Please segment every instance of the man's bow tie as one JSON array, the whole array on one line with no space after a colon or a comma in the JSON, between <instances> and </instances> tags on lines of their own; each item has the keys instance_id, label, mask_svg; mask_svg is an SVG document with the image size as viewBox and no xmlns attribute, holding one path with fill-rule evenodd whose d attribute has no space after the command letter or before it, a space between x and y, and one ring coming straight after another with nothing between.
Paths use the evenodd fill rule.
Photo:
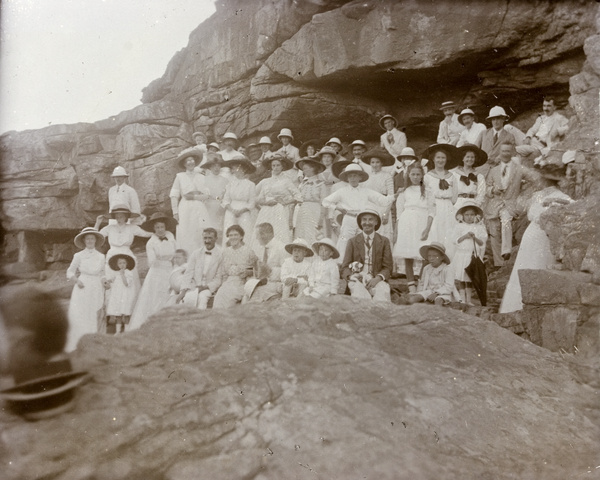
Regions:
<instances>
[{"instance_id":1,"label":"man's bow tie","mask_svg":"<svg viewBox=\"0 0 600 480\"><path fill-rule=\"evenodd\" d=\"M164 237L158 237L160 241L168 241L168 239L165 235Z\"/></svg>"},{"instance_id":2,"label":"man's bow tie","mask_svg":"<svg viewBox=\"0 0 600 480\"><path fill-rule=\"evenodd\" d=\"M205 253L204 251L205 255L212 255L212 252L210 251L205 251Z\"/></svg>"}]
</instances>

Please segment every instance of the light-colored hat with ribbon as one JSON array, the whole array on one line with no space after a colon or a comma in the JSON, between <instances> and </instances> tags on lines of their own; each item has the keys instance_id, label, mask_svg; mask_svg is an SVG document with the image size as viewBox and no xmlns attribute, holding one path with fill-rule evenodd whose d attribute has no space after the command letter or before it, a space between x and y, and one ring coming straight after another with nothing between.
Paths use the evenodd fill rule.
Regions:
<instances>
[{"instance_id":1,"label":"light-colored hat with ribbon","mask_svg":"<svg viewBox=\"0 0 600 480\"><path fill-rule=\"evenodd\" d=\"M238 138L236 134L232 132L227 132L222 136L223 140L231 139L232 140L238 141Z\"/></svg>"},{"instance_id":2,"label":"light-colored hat with ribbon","mask_svg":"<svg viewBox=\"0 0 600 480\"><path fill-rule=\"evenodd\" d=\"M292 133L290 129L288 128L282 128L280 132L277 137L279 139L282 137L288 137L292 139L293 140L294 138Z\"/></svg>"},{"instance_id":3,"label":"light-colored hat with ribbon","mask_svg":"<svg viewBox=\"0 0 600 480\"><path fill-rule=\"evenodd\" d=\"M85 227L74 239L74 244L78 247L82 249L86 248L84 239L88 235L94 235L96 238L96 247L100 246L104 243L105 239L103 235L99 233L99 231L92 227Z\"/></svg>"},{"instance_id":4,"label":"light-colored hat with ribbon","mask_svg":"<svg viewBox=\"0 0 600 480\"><path fill-rule=\"evenodd\" d=\"M439 110L443 110L447 108L452 108L456 110L457 106L454 101L445 101L447 102L443 102L440 107Z\"/></svg>"},{"instance_id":5,"label":"light-colored hat with ribbon","mask_svg":"<svg viewBox=\"0 0 600 480\"><path fill-rule=\"evenodd\" d=\"M337 137L333 137L327 141L326 146L328 146L331 144L336 144L340 146L341 147L343 146L340 140Z\"/></svg>"},{"instance_id":6,"label":"light-colored hat with ribbon","mask_svg":"<svg viewBox=\"0 0 600 480\"><path fill-rule=\"evenodd\" d=\"M462 110L458 116L458 122L462 125L464 125L463 120L464 116L468 116L469 115L474 117L474 121L476 118L476 116L473 110L469 108L466 108Z\"/></svg>"}]
</instances>

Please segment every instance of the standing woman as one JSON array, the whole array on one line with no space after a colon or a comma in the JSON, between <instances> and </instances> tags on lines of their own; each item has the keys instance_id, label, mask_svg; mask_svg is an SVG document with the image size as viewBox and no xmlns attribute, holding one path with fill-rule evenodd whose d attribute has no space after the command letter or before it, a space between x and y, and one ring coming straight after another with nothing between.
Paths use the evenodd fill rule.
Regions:
<instances>
[{"instance_id":1,"label":"standing woman","mask_svg":"<svg viewBox=\"0 0 600 480\"><path fill-rule=\"evenodd\" d=\"M94 228L85 228L74 239L75 245L82 250L76 253L66 273L67 279L75 284L72 293L68 309L69 329L66 351L69 352L75 349L79 340L83 335L98 332L102 321L104 300L104 288L103 284L105 269L105 256L96 250L96 246L101 246L104 242L104 237Z\"/></svg>"},{"instance_id":2,"label":"standing woman","mask_svg":"<svg viewBox=\"0 0 600 480\"><path fill-rule=\"evenodd\" d=\"M319 179L324 182L326 197L333 192L332 187L336 184L340 182L339 178L334 173L332 168L336 155L336 151L331 147L325 146L316 154L321 163L325 166L325 170L318 175ZM329 219L334 216L334 211L331 211L327 216L324 224L323 235L328 238L331 238L335 241L337 241L337 233L333 231L333 228ZM339 171L341 172L345 166ZM335 163L339 164L340 162Z\"/></svg>"},{"instance_id":3,"label":"standing woman","mask_svg":"<svg viewBox=\"0 0 600 480\"><path fill-rule=\"evenodd\" d=\"M214 299L213 308L227 308L240 303L244 295L244 285L248 277L253 276L253 271L257 264L258 259L252 248L243 243L245 232L239 225L232 225L227 229L226 234L228 241L228 246L223 250L221 262L219 266L219 275L223 277L223 282L217 291Z\"/></svg>"},{"instance_id":4,"label":"standing woman","mask_svg":"<svg viewBox=\"0 0 600 480\"><path fill-rule=\"evenodd\" d=\"M300 192L302 196L302 201L297 207L297 213L295 234L295 238L301 238L311 245L316 241L318 236L323 237L323 227L327 213L322 205L322 200L327 196L324 182L317 176L326 169L322 163L307 157L297 162L297 167L304 172L304 177L299 187Z\"/></svg>"},{"instance_id":5,"label":"standing woman","mask_svg":"<svg viewBox=\"0 0 600 480\"><path fill-rule=\"evenodd\" d=\"M292 239L292 210L294 205L302 200L301 193L288 177L284 176L283 172L291 169L293 165L291 161L285 158L277 156L278 157L272 157L264 161L264 166L272 171L271 177L263 180L256 186L257 202L256 202L260 209L255 224L270 223L273 227L275 238L286 244L291 243Z\"/></svg>"},{"instance_id":6,"label":"standing woman","mask_svg":"<svg viewBox=\"0 0 600 480\"><path fill-rule=\"evenodd\" d=\"M223 224L225 212L222 203L227 185L229 182L229 178L233 178L233 174L226 178L220 175L221 168L230 166L225 164L222 158L219 154L212 153L205 155L203 162L199 165L206 171L205 181L206 193L209 197L204 203L208 211L207 226L213 228L217 231L218 238L222 238L223 234Z\"/></svg>"},{"instance_id":7,"label":"standing woman","mask_svg":"<svg viewBox=\"0 0 600 480\"><path fill-rule=\"evenodd\" d=\"M147 221L141 227L148 232L153 232L150 239L146 245L147 260L149 268L132 315L129 330L140 327L147 320L149 316L155 313L165 305L169 297L169 279L172 269L172 263L176 249L175 237L170 230L174 231L176 226L174 218L158 211Z\"/></svg>"},{"instance_id":8,"label":"standing woman","mask_svg":"<svg viewBox=\"0 0 600 480\"><path fill-rule=\"evenodd\" d=\"M455 206L456 212L466 204L474 202L477 206L482 207L485 198L486 188L485 177L481 174L476 173L476 168L484 164L487 160L487 154L477 146L468 144L457 148L458 159L462 159L463 165L452 169L456 178L458 197Z\"/></svg>"},{"instance_id":9,"label":"standing woman","mask_svg":"<svg viewBox=\"0 0 600 480\"><path fill-rule=\"evenodd\" d=\"M454 247L453 231L456 224L454 206L458 194L456 176L448 170L457 166L456 158L458 150L451 144L433 144L423 154L423 158L429 159L434 168L428 171L424 178L425 186L433 201L435 213L428 240L432 242L438 242L443 244L449 257L452 258Z\"/></svg>"},{"instance_id":10,"label":"standing woman","mask_svg":"<svg viewBox=\"0 0 600 480\"><path fill-rule=\"evenodd\" d=\"M363 156L364 161L371 167L371 172L368 179L363 185L385 196L394 196L394 186L392 174L383 170L382 167L389 167L395 165L395 159L385 150L381 148L378 148L367 151ZM387 207L374 206L380 215L382 222L381 228L379 229L378 233L388 238L392 246L394 239L394 233L393 222L391 216L392 203Z\"/></svg>"},{"instance_id":11,"label":"standing woman","mask_svg":"<svg viewBox=\"0 0 600 480\"><path fill-rule=\"evenodd\" d=\"M178 223L177 230L177 246L191 253L202 246L202 231L207 227L208 211L204 203L208 198L205 176L194 170L202 159L202 153L198 151L183 152L177 159L177 163L184 171L177 174L170 193L173 216Z\"/></svg>"},{"instance_id":12,"label":"standing woman","mask_svg":"<svg viewBox=\"0 0 600 480\"><path fill-rule=\"evenodd\" d=\"M223 198L222 205L225 210L223 229L225 232L233 225L240 225L245 232L252 238L252 233L254 225L255 210L256 204L256 185L248 179L248 176L256 172L256 168L247 158L236 159L225 162L224 165L230 168L233 174L233 179L227 184Z\"/></svg>"}]
</instances>

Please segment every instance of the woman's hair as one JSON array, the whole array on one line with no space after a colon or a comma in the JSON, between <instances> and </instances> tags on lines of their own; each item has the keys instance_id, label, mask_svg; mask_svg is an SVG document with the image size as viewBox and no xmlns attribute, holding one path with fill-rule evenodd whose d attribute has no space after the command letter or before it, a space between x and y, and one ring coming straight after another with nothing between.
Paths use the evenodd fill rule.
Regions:
<instances>
[{"instance_id":1,"label":"woman's hair","mask_svg":"<svg viewBox=\"0 0 600 480\"><path fill-rule=\"evenodd\" d=\"M183 255L186 259L188 258L188 254L186 250L182 249L177 249L175 252L175 254L179 253Z\"/></svg>"},{"instance_id":2,"label":"woman's hair","mask_svg":"<svg viewBox=\"0 0 600 480\"><path fill-rule=\"evenodd\" d=\"M243 238L245 234L245 232L241 226L236 224L237 225L232 225L226 230L226 234L227 236L233 231L237 231L241 236Z\"/></svg>"},{"instance_id":3,"label":"woman's hair","mask_svg":"<svg viewBox=\"0 0 600 480\"><path fill-rule=\"evenodd\" d=\"M425 198L425 188L423 180L425 173L423 166L418 162L416 160L414 163L409 166L406 170L405 179L405 185L407 185L411 186L410 180L409 176L411 171L416 168L420 170L423 176L420 183L421 197L421 198Z\"/></svg>"}]
</instances>

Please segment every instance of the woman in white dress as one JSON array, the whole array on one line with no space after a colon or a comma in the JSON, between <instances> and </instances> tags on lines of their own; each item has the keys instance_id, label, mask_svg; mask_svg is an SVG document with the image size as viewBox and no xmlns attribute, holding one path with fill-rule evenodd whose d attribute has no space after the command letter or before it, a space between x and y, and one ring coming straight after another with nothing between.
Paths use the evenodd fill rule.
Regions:
<instances>
[{"instance_id":1,"label":"woman in white dress","mask_svg":"<svg viewBox=\"0 0 600 480\"><path fill-rule=\"evenodd\" d=\"M424 178L424 183L433 201L435 212L428 240L432 242L442 243L446 249L446 253L451 260L454 250L454 241L452 237L456 222L455 217L454 205L457 199L458 192L456 176L448 170L457 166L456 159L456 147L449 144L434 144L424 152L423 157L428 159L434 168L428 171Z\"/></svg>"},{"instance_id":2,"label":"woman in white dress","mask_svg":"<svg viewBox=\"0 0 600 480\"><path fill-rule=\"evenodd\" d=\"M552 185L552 178L546 179L540 178L540 173L529 169L526 175L530 177L536 177L541 189L535 193L531 199L527 214L530 223L524 232L510 277L501 302L499 313L507 313L523 309L521 288L518 271L522 269L548 269L557 264L556 260L550 249L550 242L546 233L540 226L539 221L541 214L553 205L566 205L573 201L570 197L558 189L556 185Z\"/></svg>"},{"instance_id":3,"label":"woman in white dress","mask_svg":"<svg viewBox=\"0 0 600 480\"><path fill-rule=\"evenodd\" d=\"M273 226L275 238L286 244L291 243L292 239L292 210L294 205L302 200L300 192L296 186L285 176L281 173L292 168L292 162L283 157L271 157L263 162L266 168L271 170L272 176L261 181L256 187L257 199L256 203L260 208L256 221L257 225L264 223L269 223Z\"/></svg>"},{"instance_id":4,"label":"woman in white dress","mask_svg":"<svg viewBox=\"0 0 600 480\"><path fill-rule=\"evenodd\" d=\"M169 297L169 276L172 270L172 263L176 248L175 237L171 231L176 227L174 219L161 212L157 212L147 221L141 227L148 232L154 232L146 245L147 260L149 268L132 314L128 331L139 327L153 314L162 308L166 303Z\"/></svg>"},{"instance_id":5,"label":"woman in white dress","mask_svg":"<svg viewBox=\"0 0 600 480\"><path fill-rule=\"evenodd\" d=\"M227 184L223 198L222 205L225 210L223 230L225 233L231 225L240 225L247 234L249 238L253 238L253 232L256 202L256 185L248 179L248 176L256 172L256 167L246 158L227 161L223 164L231 169L233 176L232 180ZM224 235L223 240L223 244L225 244L226 239Z\"/></svg>"},{"instance_id":6,"label":"woman in white dress","mask_svg":"<svg viewBox=\"0 0 600 480\"><path fill-rule=\"evenodd\" d=\"M76 253L66 273L68 280L75 283L70 300L68 311L69 327L67 343L65 350L69 352L75 349L79 340L83 335L98 332L103 318L104 294L105 256L96 250L96 246L101 246L104 242L104 237L94 228L85 228L74 239L75 245L83 250Z\"/></svg>"},{"instance_id":7,"label":"woman in white dress","mask_svg":"<svg viewBox=\"0 0 600 480\"><path fill-rule=\"evenodd\" d=\"M458 148L458 158L462 160L463 165L452 169L452 171L456 178L458 197L454 207L457 212L466 203L474 202L477 206L482 207L485 198L486 188L485 177L481 174L476 173L476 168L484 164L487 160L487 153L474 145L465 145Z\"/></svg>"},{"instance_id":8,"label":"woman in white dress","mask_svg":"<svg viewBox=\"0 0 600 480\"><path fill-rule=\"evenodd\" d=\"M394 186L392 173L381 169L384 167L390 167L395 164L395 160L385 149L378 148L367 151L362 158L371 166L368 180L363 185L385 196L394 196ZM393 222L391 216L392 202L389 207L371 206L379 213L382 220L382 224L378 232L381 235L387 237L392 245L394 241Z\"/></svg>"},{"instance_id":9,"label":"woman in white dress","mask_svg":"<svg viewBox=\"0 0 600 480\"><path fill-rule=\"evenodd\" d=\"M308 158L304 158L297 162L297 167L304 172L304 178L300 184L299 189L302 196L302 202L296 207L297 211L295 232L295 238L299 238L304 240L309 244L314 243L322 232L326 216L325 211L321 204L326 195L326 190L325 183L317 176L325 170L325 166L321 163L315 160Z\"/></svg>"},{"instance_id":10,"label":"woman in white dress","mask_svg":"<svg viewBox=\"0 0 600 480\"><path fill-rule=\"evenodd\" d=\"M332 147L324 146L316 155L320 162L325 166L325 170L318 175L319 180L323 181L325 188L325 195L327 196L333 192L333 187L339 183L340 181L338 177L334 172L333 166L337 153ZM334 211L330 211L327 215L324 223L323 232L324 237L330 238L335 242L337 241L338 233L334 231L330 220L329 219L335 216ZM346 162L339 172L341 172L349 162ZM340 162L336 162L338 165Z\"/></svg>"},{"instance_id":11,"label":"woman in white dress","mask_svg":"<svg viewBox=\"0 0 600 480\"><path fill-rule=\"evenodd\" d=\"M177 174L170 193L173 216L178 223L177 230L177 246L191 253L202 246L202 234L207 225L209 215L205 203L209 199L205 176L195 171L195 167L201 162L202 152L195 150L182 153L177 159L179 166L185 170Z\"/></svg>"},{"instance_id":12,"label":"woman in white dress","mask_svg":"<svg viewBox=\"0 0 600 480\"><path fill-rule=\"evenodd\" d=\"M214 228L217 232L217 238L223 238L223 226L225 211L222 204L225 194L226 188L230 180L227 178L233 178L232 174L226 178L220 175L222 167L229 167L224 163L220 154L210 153L205 155L200 167L205 170L205 179L206 193L209 197L204 203L207 209L208 214L206 227Z\"/></svg>"}]
</instances>

